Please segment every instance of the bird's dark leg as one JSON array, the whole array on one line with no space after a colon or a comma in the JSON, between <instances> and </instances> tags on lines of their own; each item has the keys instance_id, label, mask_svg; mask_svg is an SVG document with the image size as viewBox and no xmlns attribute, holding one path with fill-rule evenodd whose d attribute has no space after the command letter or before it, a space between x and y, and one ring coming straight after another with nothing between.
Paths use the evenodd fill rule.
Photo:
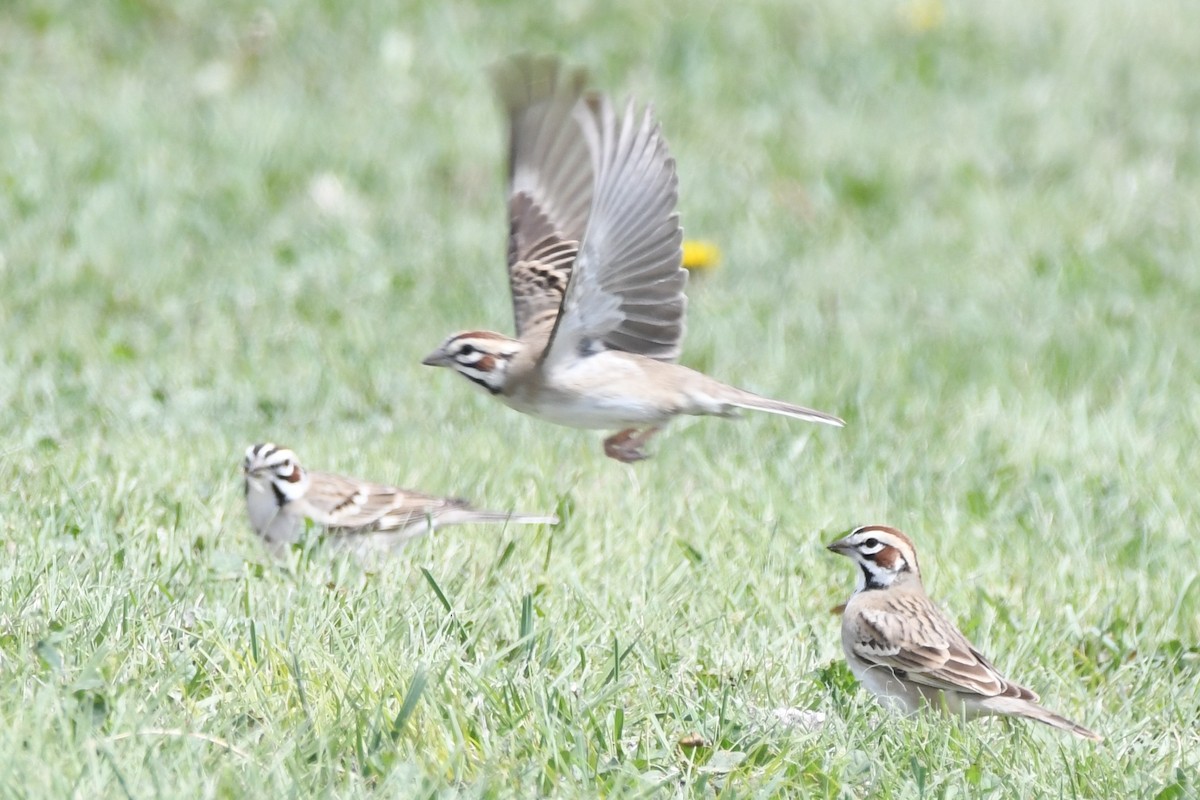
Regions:
<instances>
[{"instance_id":1,"label":"bird's dark leg","mask_svg":"<svg viewBox=\"0 0 1200 800\"><path fill-rule=\"evenodd\" d=\"M623 430L611 436L604 441L605 454L609 457L625 463L632 463L649 458L642 448L646 443L660 428L656 425L640 431L632 428Z\"/></svg>"}]
</instances>

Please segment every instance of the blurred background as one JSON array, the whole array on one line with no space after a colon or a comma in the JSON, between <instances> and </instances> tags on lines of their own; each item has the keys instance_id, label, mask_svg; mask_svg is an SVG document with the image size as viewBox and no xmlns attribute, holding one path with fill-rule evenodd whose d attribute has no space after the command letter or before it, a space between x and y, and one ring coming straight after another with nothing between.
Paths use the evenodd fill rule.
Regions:
<instances>
[{"instance_id":1,"label":"blurred background","mask_svg":"<svg viewBox=\"0 0 1200 800\"><path fill-rule=\"evenodd\" d=\"M170 786L202 796L271 791L367 794L377 787L472 794L710 792L902 797L924 792L1184 797L1195 791L1200 594L1196 563L1200 181L1199 12L1184 0L960 4L926 0L830 2L395 3L10 0L0 7L0 480L0 676L0 743L10 755L10 782L32 795L147 793ZM764 418L677 423L654 442L655 459L630 469L604 460L596 434L556 428L512 413L418 360L455 329L512 330L505 275L504 135L486 69L512 52L554 53L591 71L596 88L653 103L678 164L684 235L719 247L720 264L693 274L684 363L754 391L843 415L844 432ZM917 539L931 590L1002 668L1110 739L1108 751L1050 747L1002 728L903 721L893 737L843 667L831 607L849 594L853 574L820 546L856 523L892 523ZM377 575L306 556L288 572L268 562L244 521L238 463L245 446L265 439L292 446L308 465L529 511L557 508L567 521L555 531L454 531L417 544ZM826 714L824 732L780 731L755 715L778 706Z\"/></svg>"}]
</instances>

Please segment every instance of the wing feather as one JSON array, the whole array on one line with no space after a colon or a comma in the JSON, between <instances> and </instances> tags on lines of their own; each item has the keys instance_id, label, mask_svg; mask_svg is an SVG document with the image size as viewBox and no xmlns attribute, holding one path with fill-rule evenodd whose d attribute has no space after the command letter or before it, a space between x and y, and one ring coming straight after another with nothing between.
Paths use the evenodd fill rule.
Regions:
<instances>
[{"instance_id":1,"label":"wing feather","mask_svg":"<svg viewBox=\"0 0 1200 800\"><path fill-rule=\"evenodd\" d=\"M591 213L546 356L576 352L582 343L601 341L608 347L670 362L678 357L685 326L686 298L686 272L682 267L682 233L676 212L677 184L675 165L650 107L639 115L631 101L619 119L606 97L590 96L576 107L576 118L592 151L595 180Z\"/></svg>"},{"instance_id":2,"label":"wing feather","mask_svg":"<svg viewBox=\"0 0 1200 800\"><path fill-rule=\"evenodd\" d=\"M923 598L905 598L908 608L863 608L859 613L858 637L854 644L855 652L866 661L904 672L910 680L939 690L966 691L985 696L994 696L1024 689L1007 681L965 638L930 600Z\"/></svg>"},{"instance_id":3,"label":"wing feather","mask_svg":"<svg viewBox=\"0 0 1200 800\"><path fill-rule=\"evenodd\" d=\"M397 530L419 522L426 517L435 517L449 509L468 508L467 502L459 499L439 497L397 487L346 478L338 475L314 472L312 485L305 497L308 512L316 522L326 527L331 533L345 535Z\"/></svg>"},{"instance_id":4,"label":"wing feather","mask_svg":"<svg viewBox=\"0 0 1200 800\"><path fill-rule=\"evenodd\" d=\"M591 208L593 178L591 154L573 113L587 84L584 71L566 69L556 59L519 56L500 64L492 73L495 90L509 121L509 238L508 261L516 334L523 339L540 326L550 327L557 316Z\"/></svg>"}]
</instances>

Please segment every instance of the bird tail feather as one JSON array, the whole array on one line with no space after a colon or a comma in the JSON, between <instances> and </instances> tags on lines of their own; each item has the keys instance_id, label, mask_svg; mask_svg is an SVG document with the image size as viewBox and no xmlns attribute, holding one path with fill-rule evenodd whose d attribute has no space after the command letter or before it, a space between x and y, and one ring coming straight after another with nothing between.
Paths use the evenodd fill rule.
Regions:
<instances>
[{"instance_id":1,"label":"bird tail feather","mask_svg":"<svg viewBox=\"0 0 1200 800\"><path fill-rule=\"evenodd\" d=\"M827 413L801 406L760 396L743 390L738 390L737 395L727 401L728 405L737 408L755 410L838 427L842 427L846 424L841 418Z\"/></svg>"}]
</instances>

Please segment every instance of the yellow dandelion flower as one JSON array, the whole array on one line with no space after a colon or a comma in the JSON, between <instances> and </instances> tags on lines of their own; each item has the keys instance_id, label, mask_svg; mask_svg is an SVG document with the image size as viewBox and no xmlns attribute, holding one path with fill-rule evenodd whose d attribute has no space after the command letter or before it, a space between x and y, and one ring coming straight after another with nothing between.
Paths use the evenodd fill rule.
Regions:
<instances>
[{"instance_id":1,"label":"yellow dandelion flower","mask_svg":"<svg viewBox=\"0 0 1200 800\"><path fill-rule=\"evenodd\" d=\"M712 269L718 266L720 259L720 251L715 243L701 240L688 240L683 242L683 266L689 270L705 270Z\"/></svg>"},{"instance_id":2,"label":"yellow dandelion flower","mask_svg":"<svg viewBox=\"0 0 1200 800\"><path fill-rule=\"evenodd\" d=\"M945 9L942 0L909 0L899 9L903 21L914 31L922 33L941 27L944 21Z\"/></svg>"}]
</instances>

